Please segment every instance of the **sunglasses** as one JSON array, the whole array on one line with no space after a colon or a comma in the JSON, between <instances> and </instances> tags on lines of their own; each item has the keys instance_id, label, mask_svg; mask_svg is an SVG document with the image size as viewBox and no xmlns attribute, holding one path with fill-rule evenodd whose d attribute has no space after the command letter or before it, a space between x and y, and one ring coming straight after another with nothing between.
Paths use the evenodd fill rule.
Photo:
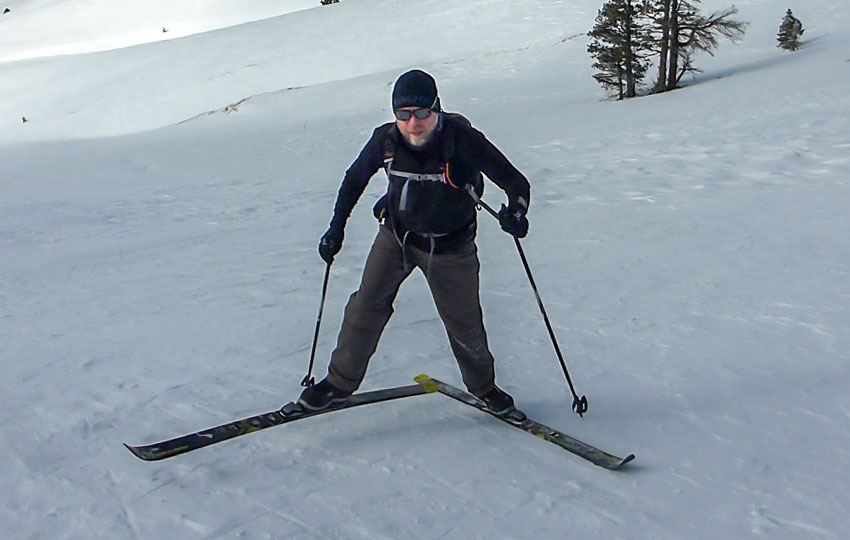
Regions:
<instances>
[{"instance_id":1,"label":"sunglasses","mask_svg":"<svg viewBox=\"0 0 850 540\"><path fill-rule=\"evenodd\" d=\"M398 110L394 111L395 118L400 121L409 121L413 117L418 119L423 120L431 116L433 111L429 108L421 108L413 110Z\"/></svg>"}]
</instances>

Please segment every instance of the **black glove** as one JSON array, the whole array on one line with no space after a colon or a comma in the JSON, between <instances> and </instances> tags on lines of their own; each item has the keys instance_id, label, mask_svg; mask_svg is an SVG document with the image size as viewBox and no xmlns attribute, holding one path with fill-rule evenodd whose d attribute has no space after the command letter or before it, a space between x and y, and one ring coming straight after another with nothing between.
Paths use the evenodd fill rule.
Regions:
<instances>
[{"instance_id":1,"label":"black glove","mask_svg":"<svg viewBox=\"0 0 850 540\"><path fill-rule=\"evenodd\" d=\"M498 215L499 221L502 229L506 232L518 238L524 238L528 233L529 223L525 215L527 211L527 206L518 201L511 201L508 206L502 205Z\"/></svg>"},{"instance_id":2,"label":"black glove","mask_svg":"<svg viewBox=\"0 0 850 540\"><path fill-rule=\"evenodd\" d=\"M344 237L344 233L342 228L334 225L333 224L321 238L318 249L321 258L329 265L333 262L335 255L340 251Z\"/></svg>"}]
</instances>

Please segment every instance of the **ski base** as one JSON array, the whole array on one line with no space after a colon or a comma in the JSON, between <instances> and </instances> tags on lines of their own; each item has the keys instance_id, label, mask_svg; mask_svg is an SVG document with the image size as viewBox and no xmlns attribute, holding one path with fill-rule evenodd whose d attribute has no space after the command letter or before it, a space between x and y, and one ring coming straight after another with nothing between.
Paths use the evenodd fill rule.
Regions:
<instances>
[{"instance_id":1,"label":"ski base","mask_svg":"<svg viewBox=\"0 0 850 540\"><path fill-rule=\"evenodd\" d=\"M427 393L438 392L470 406L474 407L508 424L552 443L598 466L611 470L617 470L635 458L634 454L629 454L623 458L611 454L590 445L529 418L522 411L517 410L501 415L496 414L486 406L484 402L468 392L423 374L414 378Z\"/></svg>"},{"instance_id":2,"label":"ski base","mask_svg":"<svg viewBox=\"0 0 850 540\"><path fill-rule=\"evenodd\" d=\"M309 410L294 402L287 403L281 410L264 413L224 424L194 433L183 435L169 440L142 446L132 446L125 443L124 446L137 457L146 461L155 461L168 458L271 427L323 414L368 404L398 399L438 391L429 389L420 384L408 385L354 394L343 400L333 402L329 407L316 411Z\"/></svg>"}]
</instances>

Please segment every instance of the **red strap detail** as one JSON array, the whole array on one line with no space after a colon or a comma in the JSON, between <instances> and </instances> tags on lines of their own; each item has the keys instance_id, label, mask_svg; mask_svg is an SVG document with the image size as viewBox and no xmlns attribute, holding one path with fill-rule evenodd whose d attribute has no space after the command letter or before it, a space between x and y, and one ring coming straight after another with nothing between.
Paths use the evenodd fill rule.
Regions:
<instances>
[{"instance_id":1,"label":"red strap detail","mask_svg":"<svg viewBox=\"0 0 850 540\"><path fill-rule=\"evenodd\" d=\"M453 182L450 175L450 166L448 162L447 162L445 166L445 169L444 176L448 184L452 187L456 189L458 189L458 188Z\"/></svg>"}]
</instances>

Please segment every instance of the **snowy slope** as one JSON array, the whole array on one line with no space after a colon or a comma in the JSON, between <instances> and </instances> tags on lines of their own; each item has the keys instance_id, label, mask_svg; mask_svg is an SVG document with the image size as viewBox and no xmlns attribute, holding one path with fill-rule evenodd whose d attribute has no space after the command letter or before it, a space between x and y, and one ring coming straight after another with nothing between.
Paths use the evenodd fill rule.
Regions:
<instances>
[{"instance_id":1,"label":"snowy slope","mask_svg":"<svg viewBox=\"0 0 850 540\"><path fill-rule=\"evenodd\" d=\"M186 36L297 11L317 7L317 3L312 0L256 0L237 2L221 0L188 1L150 0L143 2L123 2L117 7L110 0L19 0L5 3L10 12L4 16L3 43L0 61L6 61L66 54L76 54L107 50Z\"/></svg>"},{"instance_id":2,"label":"snowy slope","mask_svg":"<svg viewBox=\"0 0 850 540\"><path fill-rule=\"evenodd\" d=\"M837 3L791 6L806 28L804 49L790 55L775 48L775 32L788 4L774 0L747 0L737 5L751 26L742 44L723 44L715 57L698 58L706 73L684 90L625 102L607 102L592 79L585 37L600 2L343 0L334 6L300 10L295 2L257 2L254 14L224 1L196 35L145 44L135 33L183 12L164 2L10 2L13 17L0 16L0 58L0 92L0 449L7 458L0 474L0 523L10 538L846 538L850 449L850 311L850 133L846 128L850 106L850 7ZM164 462L140 463L120 443L146 443L277 407L296 396L307 365L323 267L314 248L329 219L341 175L376 125L388 120L391 83L411 65L436 74L445 108L467 114L528 176L532 184L531 233L523 243L579 391L590 398L590 413L578 419L513 245L486 214L481 216L482 300L500 382L533 417L612 452L638 454L630 471L611 474L437 395L374 406L280 427ZM414 275L404 287L363 389L408 383L422 371L458 384L459 376L421 275ZM378 174L349 222L344 249L334 265L319 351L320 375L333 344L345 301L356 285L376 227L369 208L386 185ZM127 21L119 32L70 35L63 14L87 6L95 16ZM118 50L35 58L31 52L117 36L132 36ZM37 23L51 31L24 42L6 28ZM501 203L499 189L489 185L485 200ZM163 17L138 17L142 4Z\"/></svg>"},{"instance_id":3,"label":"snowy slope","mask_svg":"<svg viewBox=\"0 0 850 540\"><path fill-rule=\"evenodd\" d=\"M4 136L20 140L64 138L121 134L172 124L213 109L218 109L258 94L288 90L382 73L389 84L403 69L415 63L451 63L461 58L478 58L474 70L482 76L492 69L503 72L503 63L494 58L538 44L550 48L565 37L584 31L584 21L567 21L574 13L557 4L532 2L515 6L497 2L446 3L442 0L424 0L414 8L397 0L360 0L294 12L276 18L181 39L101 53L7 63L3 68L4 80L9 80L1 117ZM407 25L401 34L392 31L398 20L421 15L420 10L431 14L431 24ZM30 119L29 125L21 126L21 115ZM424 48L424 42L434 42L432 47ZM17 24L7 19L3 25Z\"/></svg>"}]
</instances>

